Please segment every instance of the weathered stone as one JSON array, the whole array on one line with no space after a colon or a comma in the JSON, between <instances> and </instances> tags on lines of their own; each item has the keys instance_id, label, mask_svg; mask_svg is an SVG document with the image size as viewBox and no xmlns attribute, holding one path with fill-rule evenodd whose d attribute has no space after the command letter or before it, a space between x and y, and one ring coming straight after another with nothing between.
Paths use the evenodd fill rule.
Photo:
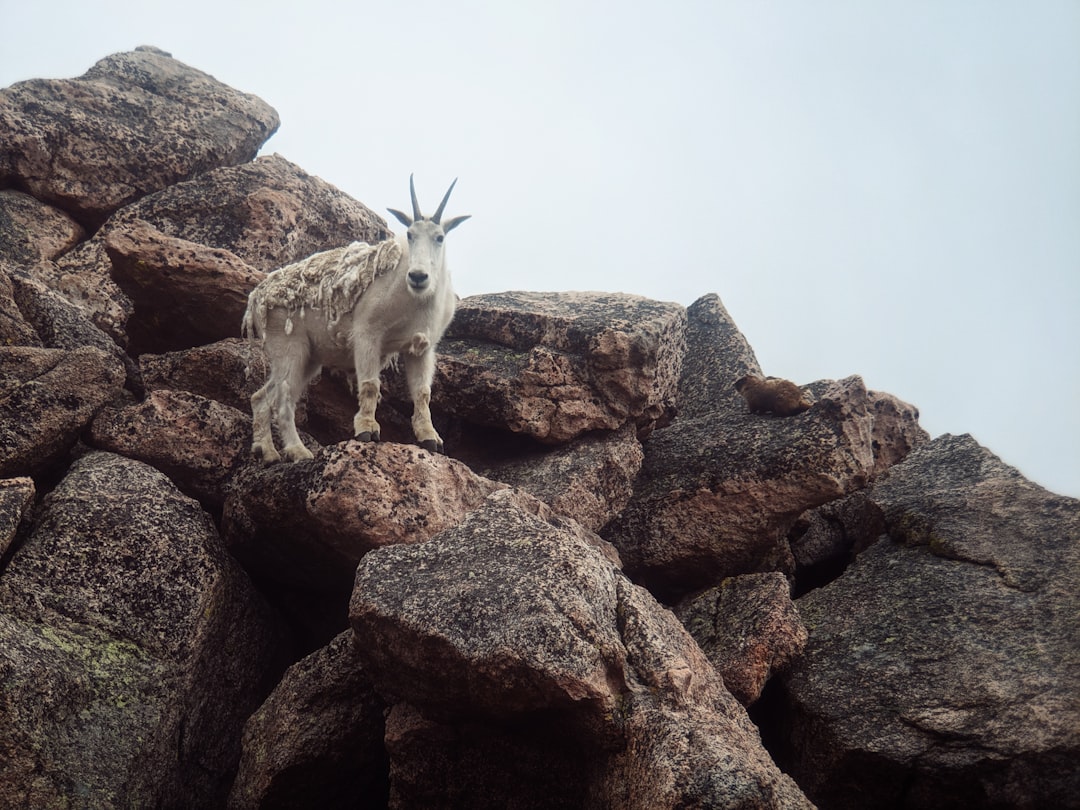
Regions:
<instances>
[{"instance_id":1,"label":"weathered stone","mask_svg":"<svg viewBox=\"0 0 1080 810\"><path fill-rule=\"evenodd\" d=\"M555 512L571 518L591 530L596 531L606 524L624 508L631 494L633 481L641 466L643 453L633 425L628 425L616 432L589 434L565 446L554 448L541 448L518 455L509 460L472 466L482 475L520 488L550 505Z\"/></svg>"},{"instance_id":2,"label":"weathered stone","mask_svg":"<svg viewBox=\"0 0 1080 810\"><path fill-rule=\"evenodd\" d=\"M0 186L16 186L64 210L93 227L101 224L110 213L142 196L214 168L248 162L279 126L277 112L256 97L239 92L155 49L145 48L106 57L77 79L22 81L0 92Z\"/></svg>"},{"instance_id":3,"label":"weathered stone","mask_svg":"<svg viewBox=\"0 0 1080 810\"><path fill-rule=\"evenodd\" d=\"M652 435L645 446L645 459L631 499L624 512L601 532L617 548L630 574L666 601L677 601L681 596L738 574L791 568L785 535L802 512L865 485L873 465L867 395L860 378L852 377L833 385L808 412L789 418L764 417L734 410L676 422Z\"/></svg>"},{"instance_id":4,"label":"weathered stone","mask_svg":"<svg viewBox=\"0 0 1080 810\"><path fill-rule=\"evenodd\" d=\"M57 278L47 282L95 313L95 321L111 334L122 334L132 307L110 276L114 268L104 248L111 231L144 222L165 236L229 253L260 272L269 272L319 251L354 241L378 242L390 234L383 219L343 192L275 154L238 166L217 169L154 193L118 211L89 241L60 259Z\"/></svg>"},{"instance_id":5,"label":"weathered stone","mask_svg":"<svg viewBox=\"0 0 1080 810\"><path fill-rule=\"evenodd\" d=\"M0 477L34 474L42 472L67 453L96 412L119 393L124 379L124 371L119 362L96 348L86 347L71 351L28 347L0 347Z\"/></svg>"},{"instance_id":6,"label":"weathered stone","mask_svg":"<svg viewBox=\"0 0 1080 810\"><path fill-rule=\"evenodd\" d=\"M128 365L129 359L113 340L96 326L85 311L72 303L64 296L48 287L32 274L17 272L10 276L15 301L27 322L33 327L45 347L74 350L86 346L94 347Z\"/></svg>"},{"instance_id":7,"label":"weathered stone","mask_svg":"<svg viewBox=\"0 0 1080 810\"><path fill-rule=\"evenodd\" d=\"M110 228L102 243L112 263L112 277L132 302L135 310L126 327L134 350L152 352L169 351L241 335L241 324L249 293L265 276L230 252L164 234L152 225L140 219Z\"/></svg>"},{"instance_id":8,"label":"weathered stone","mask_svg":"<svg viewBox=\"0 0 1080 810\"><path fill-rule=\"evenodd\" d=\"M869 406L873 421L872 436L874 455L873 476L879 475L892 466L903 460L913 450L929 441L931 436L918 423L920 410L890 394L868 390Z\"/></svg>"},{"instance_id":9,"label":"weathered stone","mask_svg":"<svg viewBox=\"0 0 1080 810\"><path fill-rule=\"evenodd\" d=\"M620 808L731 807L809 807L793 783L774 767L744 711L724 688L721 678L673 615L628 581L587 542L494 496L487 505L425 544L382 548L364 557L358 568L350 615L359 654L379 693L415 706L425 719L456 730L470 723L533 728L535 736L515 736L508 752L551 760L551 744L580 749L591 767L570 776L582 791L576 805ZM518 805L496 778L475 791L482 807L568 806L561 771L550 771L552 804L544 804L545 785L534 783ZM450 779L448 797L471 779L488 779L498 760L472 770L461 770L476 764L475 748L471 757L442 756L459 770L432 774L440 760L432 759L424 784ZM409 749L397 728L391 745L392 777L406 766L392 760ZM448 732L444 749L457 746L457 735ZM418 749L430 756L433 735ZM463 735L474 747L484 739ZM490 757L501 756L495 746L489 746ZM452 806L445 797L435 807Z\"/></svg>"},{"instance_id":10,"label":"weathered stone","mask_svg":"<svg viewBox=\"0 0 1080 810\"><path fill-rule=\"evenodd\" d=\"M15 292L10 273L15 268L5 263L0 263L0 346L42 346L39 336L31 324L27 322L15 298Z\"/></svg>"},{"instance_id":11,"label":"weathered stone","mask_svg":"<svg viewBox=\"0 0 1080 810\"><path fill-rule=\"evenodd\" d=\"M782 573L747 574L726 579L718 586L687 599L676 608L676 614L722 676L726 687L744 705L750 705L759 698L766 682L772 675L788 666L801 652L807 640L807 633L791 600L789 583Z\"/></svg>"},{"instance_id":12,"label":"weathered stone","mask_svg":"<svg viewBox=\"0 0 1080 810\"><path fill-rule=\"evenodd\" d=\"M798 599L798 608L811 632L806 652L785 679L790 714L790 771L822 807L1076 807L1080 793L1080 657L1075 618L1080 612L1080 502L1041 490L967 436L942 436L916 450L875 485L870 496L882 508L890 536L863 552L839 579Z\"/></svg>"},{"instance_id":13,"label":"weathered stone","mask_svg":"<svg viewBox=\"0 0 1080 810\"><path fill-rule=\"evenodd\" d=\"M4 555L13 541L28 510L34 499L36 491L32 479L25 477L20 478L0 479L0 558Z\"/></svg>"},{"instance_id":14,"label":"weathered stone","mask_svg":"<svg viewBox=\"0 0 1080 810\"><path fill-rule=\"evenodd\" d=\"M91 424L88 440L94 446L148 463L169 476L181 491L211 506L220 507L224 501L225 485L239 467L250 460L250 419L235 409L190 393L158 390L149 392L144 402L132 405L104 408Z\"/></svg>"},{"instance_id":15,"label":"weathered stone","mask_svg":"<svg viewBox=\"0 0 1080 810\"><path fill-rule=\"evenodd\" d=\"M85 232L81 226L63 212L44 203L27 194L11 189L0 189L0 260L23 264L35 264L40 261L54 259L76 246L85 237Z\"/></svg>"},{"instance_id":16,"label":"weathered stone","mask_svg":"<svg viewBox=\"0 0 1080 810\"><path fill-rule=\"evenodd\" d=\"M27 541L17 550L0 579L0 726L0 749L8 753L0 788L0 806L64 807L75 801L86 806L221 806L239 757L242 723L264 694L262 681L272 664L269 617L245 577L223 551L209 516L149 466L106 453L91 453L78 460L58 486L47 495Z\"/></svg>"},{"instance_id":17,"label":"weathered stone","mask_svg":"<svg viewBox=\"0 0 1080 810\"><path fill-rule=\"evenodd\" d=\"M872 501L863 490L808 511L797 520L789 534L789 541L796 566L796 577L799 589L804 591L821 585L839 575L854 556L877 541L886 531L884 516L877 504Z\"/></svg>"},{"instance_id":18,"label":"weathered stone","mask_svg":"<svg viewBox=\"0 0 1080 810\"><path fill-rule=\"evenodd\" d=\"M656 422L668 418L673 410L684 344L685 310L680 306L629 295L590 293L531 293L515 292L476 296L461 301L447 336L440 344L433 399L443 409L463 420L527 435L546 443L564 443L590 430L614 430L631 421L646 433Z\"/></svg>"},{"instance_id":19,"label":"weathered stone","mask_svg":"<svg viewBox=\"0 0 1080 810\"><path fill-rule=\"evenodd\" d=\"M736 326L717 295L711 293L695 301L687 310L686 350L678 390L678 411L681 418L692 418L719 411L740 411L746 408L734 386L736 381L747 374L761 375L762 371L752 349Z\"/></svg>"},{"instance_id":20,"label":"weathered stone","mask_svg":"<svg viewBox=\"0 0 1080 810\"><path fill-rule=\"evenodd\" d=\"M388 764L384 746L384 707L365 676L353 646L351 633L341 633L328 645L290 667L272 694L245 724L240 767L229 798L229 808L349 808L386 806Z\"/></svg>"},{"instance_id":21,"label":"weathered stone","mask_svg":"<svg viewBox=\"0 0 1080 810\"><path fill-rule=\"evenodd\" d=\"M229 548L251 569L276 582L319 589L350 588L356 564L371 549L399 543L420 543L464 518L467 513L478 507L489 493L506 486L477 476L461 463L407 444L347 442L320 450L313 461L244 468L235 478L224 508L223 533Z\"/></svg>"}]
</instances>

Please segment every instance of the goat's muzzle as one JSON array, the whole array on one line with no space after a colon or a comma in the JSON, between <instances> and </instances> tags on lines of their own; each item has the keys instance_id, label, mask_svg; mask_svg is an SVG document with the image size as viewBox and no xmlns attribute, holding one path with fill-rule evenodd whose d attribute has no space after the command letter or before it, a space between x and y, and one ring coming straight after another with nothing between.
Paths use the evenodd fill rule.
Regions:
<instances>
[{"instance_id":1,"label":"goat's muzzle","mask_svg":"<svg viewBox=\"0 0 1080 810\"><path fill-rule=\"evenodd\" d=\"M424 291L428 287L429 281L429 274L420 270L411 270L408 274L408 282L409 286L413 291L420 292Z\"/></svg>"}]
</instances>

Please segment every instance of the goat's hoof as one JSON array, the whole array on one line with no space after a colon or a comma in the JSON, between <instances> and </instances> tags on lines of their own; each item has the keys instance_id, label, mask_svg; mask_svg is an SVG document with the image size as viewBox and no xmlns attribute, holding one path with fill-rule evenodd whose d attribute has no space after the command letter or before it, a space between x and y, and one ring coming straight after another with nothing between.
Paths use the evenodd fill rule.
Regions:
<instances>
[{"instance_id":1,"label":"goat's hoof","mask_svg":"<svg viewBox=\"0 0 1080 810\"><path fill-rule=\"evenodd\" d=\"M380 431L364 431L356 434L355 439L361 442L378 442L380 439Z\"/></svg>"},{"instance_id":2,"label":"goat's hoof","mask_svg":"<svg viewBox=\"0 0 1080 810\"><path fill-rule=\"evenodd\" d=\"M421 448L429 452L436 454L444 454L444 444L442 440L438 439L431 439L418 442Z\"/></svg>"},{"instance_id":3,"label":"goat's hoof","mask_svg":"<svg viewBox=\"0 0 1080 810\"><path fill-rule=\"evenodd\" d=\"M290 460L295 462L312 459L313 455L303 444L289 447L284 450L285 454Z\"/></svg>"},{"instance_id":4,"label":"goat's hoof","mask_svg":"<svg viewBox=\"0 0 1080 810\"><path fill-rule=\"evenodd\" d=\"M275 448L266 446L261 444L254 444L252 447L252 454L256 459L261 461L263 464L268 465L278 462L281 458Z\"/></svg>"}]
</instances>

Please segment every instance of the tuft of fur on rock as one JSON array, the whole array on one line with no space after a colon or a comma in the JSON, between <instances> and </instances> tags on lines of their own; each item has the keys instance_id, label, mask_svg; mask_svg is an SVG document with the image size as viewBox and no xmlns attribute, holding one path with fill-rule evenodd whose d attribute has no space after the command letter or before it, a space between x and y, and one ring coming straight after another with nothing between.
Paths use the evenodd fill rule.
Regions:
<instances>
[{"instance_id":1,"label":"tuft of fur on rock","mask_svg":"<svg viewBox=\"0 0 1080 810\"><path fill-rule=\"evenodd\" d=\"M791 416L804 412L814 404L805 396L798 386L787 380L776 378L763 378L752 375L746 375L736 381L735 386L746 402L749 412L757 414L771 413L780 416Z\"/></svg>"}]
</instances>

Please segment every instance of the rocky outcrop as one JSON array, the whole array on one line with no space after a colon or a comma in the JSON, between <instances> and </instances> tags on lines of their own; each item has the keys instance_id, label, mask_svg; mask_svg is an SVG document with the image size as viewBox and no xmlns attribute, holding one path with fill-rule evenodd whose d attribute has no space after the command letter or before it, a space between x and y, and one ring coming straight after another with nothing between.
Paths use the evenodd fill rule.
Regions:
<instances>
[{"instance_id":1,"label":"rocky outcrop","mask_svg":"<svg viewBox=\"0 0 1080 810\"><path fill-rule=\"evenodd\" d=\"M273 693L249 719L244 732L243 755L228 803L229 808L279 808L302 807L335 808L378 807L386 805L388 765L383 745L385 706L375 693L360 664L351 634L345 631L328 645L291 666Z\"/></svg>"},{"instance_id":2,"label":"rocky outcrop","mask_svg":"<svg viewBox=\"0 0 1080 810\"><path fill-rule=\"evenodd\" d=\"M592 430L614 430L630 421L646 432L673 410L684 344L685 315L681 307L627 295L584 293L515 293L476 296L461 302L446 338L442 343L434 388L440 406L469 422L501 429L553 444L564 443Z\"/></svg>"},{"instance_id":3,"label":"rocky outcrop","mask_svg":"<svg viewBox=\"0 0 1080 810\"><path fill-rule=\"evenodd\" d=\"M785 535L802 512L867 484L872 468L871 426L866 391L860 378L853 377L830 388L811 410L792 418L761 417L744 412L718 411L706 416L677 421L669 427L656 432L647 443L643 467L627 509L601 533L618 548L628 571L668 601L729 576L760 571L790 568Z\"/></svg>"},{"instance_id":4,"label":"rocky outcrop","mask_svg":"<svg viewBox=\"0 0 1080 810\"><path fill-rule=\"evenodd\" d=\"M260 99L239 92L151 47L104 58L78 79L25 81L0 92L0 186L22 188L39 200L53 204L94 228L114 211L143 196L216 167L248 162L279 125L277 113Z\"/></svg>"},{"instance_id":5,"label":"rocky outcrop","mask_svg":"<svg viewBox=\"0 0 1080 810\"><path fill-rule=\"evenodd\" d=\"M758 741L757 733L700 650L669 613L627 579L590 543L496 498L456 526L423 544L385 548L362 559L349 614L360 658L380 694L411 707L406 730L399 714L391 725L391 807L479 807L552 806L534 792L522 797L499 774L504 766L528 773L529 764L559 762L558 740L575 740L583 760L563 784L552 783L565 803L569 786L577 801L617 808L672 808L682 806L809 807L796 787L777 770ZM505 730L487 739L512 741L505 747L483 746L491 760L482 765L476 723ZM456 748L458 727L468 725L465 753Z\"/></svg>"},{"instance_id":6,"label":"rocky outcrop","mask_svg":"<svg viewBox=\"0 0 1080 810\"><path fill-rule=\"evenodd\" d=\"M764 371L716 294L687 307L616 293L500 293L465 298L439 352L431 411L450 456L415 447L401 375L387 369L379 409L382 443L353 442L354 381L329 371L302 395L298 418L311 461L265 465L251 455L250 398L268 371L260 343L238 336L246 293L266 272L322 249L389 233L370 209L277 155L250 160L277 121L267 106L151 49L107 58L79 80L21 84L0 93L0 747L0 806L596 808L942 806L1078 806L1076 607L1079 503L1039 490L965 436L929 441L914 407L853 377L802 384L814 406L790 418L749 414L734 381Z\"/></svg>"},{"instance_id":7,"label":"rocky outcrop","mask_svg":"<svg viewBox=\"0 0 1080 810\"><path fill-rule=\"evenodd\" d=\"M968 436L944 436L915 451L871 490L869 497L883 512L888 536L865 550L838 580L799 599L798 608L811 632L806 652L784 681L789 708L790 771L821 807L909 806L914 807L1075 807L1080 793L1080 712L1075 699L1080 690L1080 654L1074 624L1080 606L1080 503L1035 487Z\"/></svg>"},{"instance_id":8,"label":"rocky outcrop","mask_svg":"<svg viewBox=\"0 0 1080 810\"><path fill-rule=\"evenodd\" d=\"M263 695L273 648L272 623L243 573L225 554L210 520L197 504L181 495L165 477L146 465L106 453L91 453L75 463L58 487L46 496L26 542L19 547L0 577L0 704L0 749L7 751L0 796L6 806L63 806L76 799L87 806L214 806L224 800L238 756L242 723Z\"/></svg>"}]
</instances>

